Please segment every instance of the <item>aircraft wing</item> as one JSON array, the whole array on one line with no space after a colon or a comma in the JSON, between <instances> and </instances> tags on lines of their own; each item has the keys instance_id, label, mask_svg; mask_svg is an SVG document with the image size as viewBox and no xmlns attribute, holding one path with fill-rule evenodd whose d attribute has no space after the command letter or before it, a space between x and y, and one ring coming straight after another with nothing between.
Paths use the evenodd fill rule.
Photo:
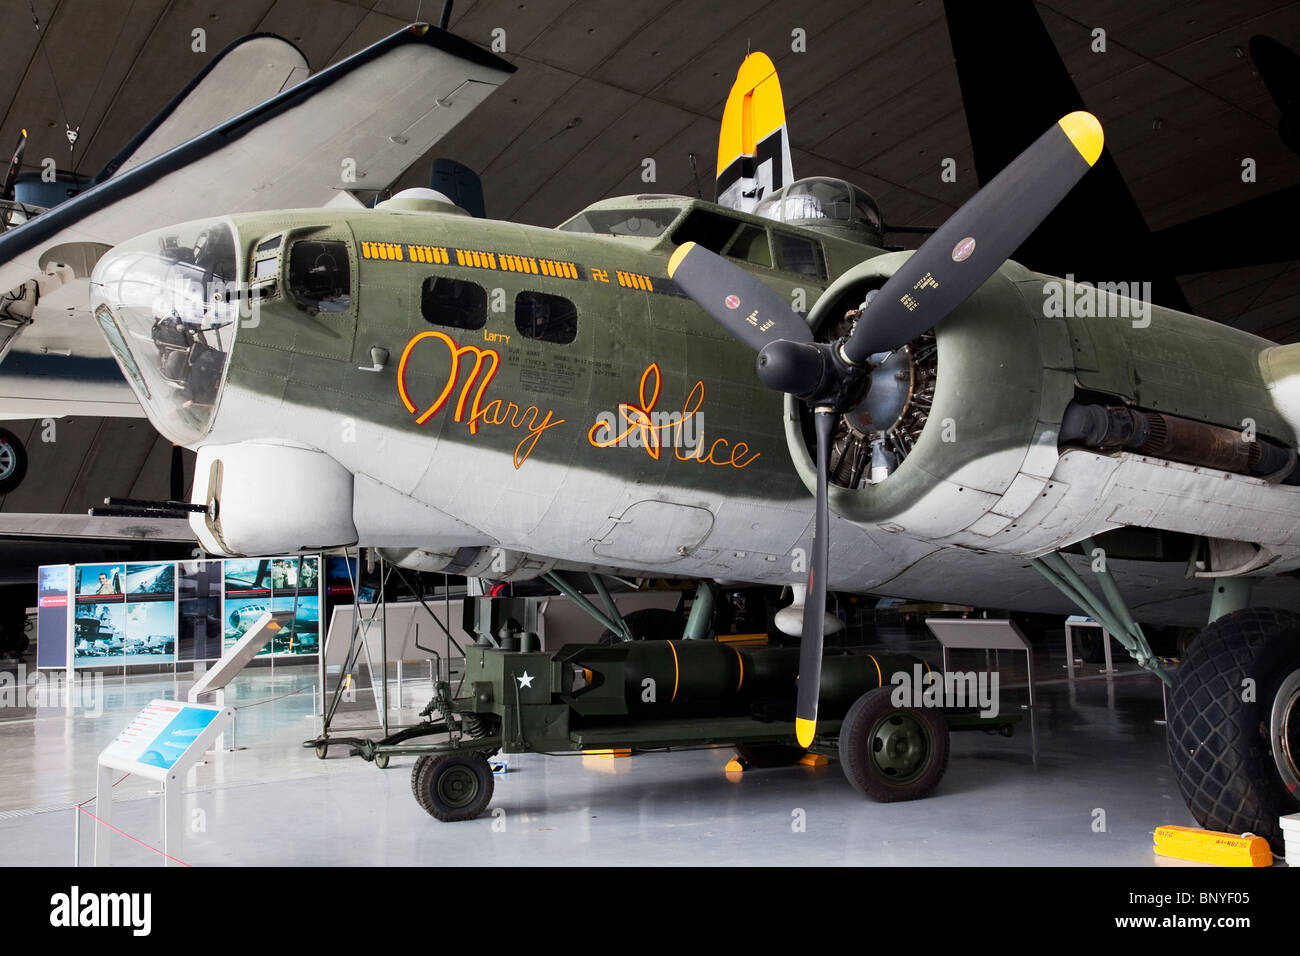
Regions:
<instances>
[{"instance_id":1,"label":"aircraft wing","mask_svg":"<svg viewBox=\"0 0 1300 956\"><path fill-rule=\"evenodd\" d=\"M415 24L288 88L241 114L167 149L168 145L200 124L201 104L229 82L225 69L202 76L191 92L205 91L201 99L178 103L130 146L112 174L76 197L0 235L0 291L0 322L0 409L0 418L73 413L143 415L121 376L107 376L110 355L89 314L87 282L96 260L110 247L134 235L174 223L223 214L279 208L312 208L339 201L347 191L382 191L515 71L509 63L458 37L425 24ZM43 387L7 368L11 365L48 377ZM294 70L290 65L280 84L292 82Z\"/></svg>"},{"instance_id":2,"label":"aircraft wing","mask_svg":"<svg viewBox=\"0 0 1300 956\"><path fill-rule=\"evenodd\" d=\"M290 42L272 34L254 34L239 39L222 51L143 129L106 165L95 182L124 173L190 140L226 120L236 117L302 81L310 75L310 68L303 54Z\"/></svg>"}]
</instances>

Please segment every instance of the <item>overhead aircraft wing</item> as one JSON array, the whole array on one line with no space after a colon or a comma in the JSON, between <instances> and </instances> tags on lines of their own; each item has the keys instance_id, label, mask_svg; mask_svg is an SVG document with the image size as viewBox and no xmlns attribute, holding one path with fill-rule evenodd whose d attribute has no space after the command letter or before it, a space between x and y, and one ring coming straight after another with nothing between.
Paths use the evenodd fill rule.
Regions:
<instances>
[{"instance_id":1,"label":"overhead aircraft wing","mask_svg":"<svg viewBox=\"0 0 1300 956\"><path fill-rule=\"evenodd\" d=\"M194 126L194 107L184 103L144 135L112 175L62 205L0 235L0 291L0 319L0 350L10 355L0 365L0 418L52 414L142 414L124 381L107 377L109 353L89 314L86 283L96 260L110 247L134 235L174 223L223 214L281 208L313 208L338 200L342 191L382 191L515 71L509 63L454 35L425 24L415 24L286 89L245 112L152 157L146 155ZM57 409L38 411L36 405L52 389L6 371L10 363L62 383L46 398L59 400ZM59 362L81 359L86 376L58 373ZM224 70L212 82L224 83Z\"/></svg>"},{"instance_id":2,"label":"overhead aircraft wing","mask_svg":"<svg viewBox=\"0 0 1300 956\"><path fill-rule=\"evenodd\" d=\"M98 182L127 171L184 143L224 121L237 116L304 80L310 75L310 67L301 51L289 41L272 34L253 34L235 41L223 50L182 90L110 161L96 178Z\"/></svg>"}]
</instances>

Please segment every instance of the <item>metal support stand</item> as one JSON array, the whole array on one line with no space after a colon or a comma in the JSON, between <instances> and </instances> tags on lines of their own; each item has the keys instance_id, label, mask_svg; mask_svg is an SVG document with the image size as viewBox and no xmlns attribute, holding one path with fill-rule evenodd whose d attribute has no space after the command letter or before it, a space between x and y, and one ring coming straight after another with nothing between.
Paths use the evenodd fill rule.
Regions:
<instances>
[{"instance_id":1,"label":"metal support stand","mask_svg":"<svg viewBox=\"0 0 1300 956\"><path fill-rule=\"evenodd\" d=\"M562 577L554 572L549 572L542 577L604 627L617 634L624 635L624 640L631 640L630 632L615 605L613 609L614 617L608 616L600 610L584 595ZM605 589L603 597L608 598L608 591ZM593 581L599 580L596 575L592 575ZM602 581L597 590L603 589Z\"/></svg>"},{"instance_id":2,"label":"metal support stand","mask_svg":"<svg viewBox=\"0 0 1300 956\"><path fill-rule=\"evenodd\" d=\"M1075 671L1073 653L1073 633L1075 629L1088 628L1096 628L1101 631L1104 648L1105 667L1103 671L1109 681L1117 671L1113 664L1110 646L1110 632L1102 625L1094 621L1079 617L1070 617L1065 624L1065 636L1067 660L1067 676L1070 681L1075 680Z\"/></svg>"},{"instance_id":3,"label":"metal support stand","mask_svg":"<svg viewBox=\"0 0 1300 956\"><path fill-rule=\"evenodd\" d=\"M1119 641L1140 666L1153 672L1167 685L1172 684L1172 678L1155 657L1140 627L1132 617L1113 578L1103 562L1100 567L1092 566L1104 596L1104 600L1095 594L1059 552L1053 552L1031 560L1031 564L1086 615L1097 621ZM1082 542L1086 555L1098 549L1090 537Z\"/></svg>"},{"instance_id":4,"label":"metal support stand","mask_svg":"<svg viewBox=\"0 0 1300 956\"><path fill-rule=\"evenodd\" d=\"M925 618L925 624L932 634L941 643L943 675L949 674L949 648L984 650L988 669L988 652L1006 649L1024 653L1026 659L1031 741L1031 757L1034 768L1038 768L1038 752L1036 730L1036 702L1032 645L1015 624L1011 620L979 619Z\"/></svg>"},{"instance_id":5,"label":"metal support stand","mask_svg":"<svg viewBox=\"0 0 1300 956\"><path fill-rule=\"evenodd\" d=\"M707 639L711 628L714 608L716 603L717 586L713 580L703 579L698 584L695 598L688 616L682 639L691 640Z\"/></svg>"},{"instance_id":6,"label":"metal support stand","mask_svg":"<svg viewBox=\"0 0 1300 956\"><path fill-rule=\"evenodd\" d=\"M617 623L616 632L621 633L623 641L632 641L633 637L629 626L619 610L601 576L593 572L589 574L589 578L601 599L611 620Z\"/></svg>"}]
</instances>

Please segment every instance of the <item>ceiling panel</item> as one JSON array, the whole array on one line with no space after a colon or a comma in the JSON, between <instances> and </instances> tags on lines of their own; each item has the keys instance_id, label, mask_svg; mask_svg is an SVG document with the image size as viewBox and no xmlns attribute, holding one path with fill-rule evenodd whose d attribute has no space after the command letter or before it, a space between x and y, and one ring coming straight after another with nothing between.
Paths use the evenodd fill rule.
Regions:
<instances>
[{"instance_id":1,"label":"ceiling panel","mask_svg":"<svg viewBox=\"0 0 1300 956\"><path fill-rule=\"evenodd\" d=\"M660 15L635 33L616 55L593 70L593 77L613 87L628 89L644 95L667 83L681 70L696 76L706 60L712 73L708 50L722 38L744 28L743 24L765 5L761 0L740 0L724 4L706 0L677 0L665 6ZM689 109L691 104L676 101L673 96L664 96L665 101ZM671 87L681 96L682 86L675 84Z\"/></svg>"},{"instance_id":2,"label":"ceiling panel","mask_svg":"<svg viewBox=\"0 0 1300 956\"><path fill-rule=\"evenodd\" d=\"M305 56L311 69L317 71L329 64L340 45L340 36L351 35L367 12L347 0L319 0L310 9L297 0L278 0L259 25L259 31L277 34L295 44Z\"/></svg>"},{"instance_id":3,"label":"ceiling panel","mask_svg":"<svg viewBox=\"0 0 1300 956\"><path fill-rule=\"evenodd\" d=\"M508 150L504 151L483 173L485 191L489 190L494 208L505 218L513 218L517 209L530 199L534 193L563 169L573 156L602 134L606 127L632 108L641 99L635 94L582 78L567 90L562 100L554 104L525 129ZM552 216L547 225L559 220Z\"/></svg>"},{"instance_id":4,"label":"ceiling panel","mask_svg":"<svg viewBox=\"0 0 1300 956\"><path fill-rule=\"evenodd\" d=\"M657 148L690 125L694 118L692 114L669 105L641 99L585 147L567 160L564 178L549 180L517 210L513 218L542 225L557 225L565 216L555 217L553 211L569 203L573 212L611 193L614 186L634 176L635 192L657 192L663 188L658 183L660 162L671 166L672 157ZM642 179L643 162L647 159L653 160L654 181L647 182Z\"/></svg>"},{"instance_id":5,"label":"ceiling panel","mask_svg":"<svg viewBox=\"0 0 1300 956\"><path fill-rule=\"evenodd\" d=\"M608 59L652 20L660 15L663 7L663 0L622 0L616 8L606 4L580 3L548 25L522 51L522 55L577 74L584 74Z\"/></svg>"}]
</instances>

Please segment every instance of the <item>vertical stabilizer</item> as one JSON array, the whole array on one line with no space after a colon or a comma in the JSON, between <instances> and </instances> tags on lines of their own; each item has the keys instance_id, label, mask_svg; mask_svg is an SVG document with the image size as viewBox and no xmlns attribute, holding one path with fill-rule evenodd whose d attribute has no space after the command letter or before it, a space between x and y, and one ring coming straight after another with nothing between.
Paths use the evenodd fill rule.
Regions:
<instances>
[{"instance_id":1,"label":"vertical stabilizer","mask_svg":"<svg viewBox=\"0 0 1300 956\"><path fill-rule=\"evenodd\" d=\"M780 86L774 65L766 54L757 51L746 57L739 70L724 110L719 140L716 187L716 199L719 204L747 212L753 211L759 200L793 181L789 141Z\"/></svg>"}]
</instances>

